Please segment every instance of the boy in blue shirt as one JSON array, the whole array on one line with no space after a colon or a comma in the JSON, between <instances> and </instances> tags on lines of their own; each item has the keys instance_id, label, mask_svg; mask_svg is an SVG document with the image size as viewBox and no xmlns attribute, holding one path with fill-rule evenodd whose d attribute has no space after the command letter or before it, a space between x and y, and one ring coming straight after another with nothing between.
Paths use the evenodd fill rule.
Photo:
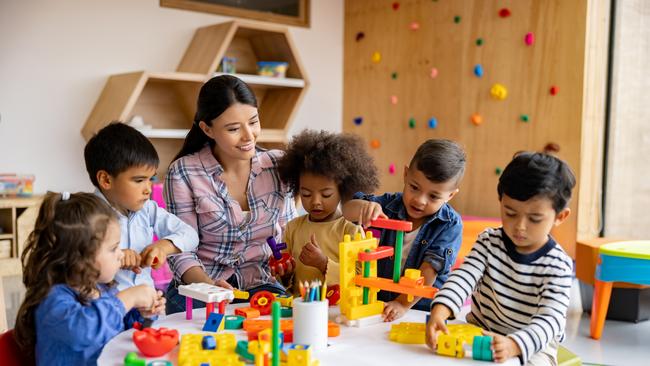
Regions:
<instances>
[{"instance_id":1,"label":"boy in blue shirt","mask_svg":"<svg viewBox=\"0 0 650 366\"><path fill-rule=\"evenodd\" d=\"M117 213L121 231L120 249L124 252L120 270L115 277L119 290L142 284L154 285L151 275L151 268L157 269L164 264L168 255L197 249L199 239L196 231L181 220L157 205L155 201L150 199L152 182L159 164L158 154L149 140L137 130L122 123L114 122L102 129L88 141L84 151L85 163L90 179L97 189L96 194L106 200ZM154 234L160 239L152 243Z\"/></svg>"},{"instance_id":2,"label":"boy in blue shirt","mask_svg":"<svg viewBox=\"0 0 650 366\"><path fill-rule=\"evenodd\" d=\"M425 142L418 148L409 165L404 167L404 188L402 193L387 193L380 196L358 193L343 206L344 216L351 221L357 221L365 227L369 226L371 220L381 217L411 221L413 225L413 231L404 234L404 240L402 258L402 276L406 268L420 269L426 285L440 288L446 280L460 248L462 237L462 221L459 215L448 203L459 191L459 184L464 174L466 159L463 149L453 141L432 139ZM431 300L418 298L408 302L407 296L384 291L379 291L378 299L387 302L384 309L384 321L392 321L399 318L410 308L429 311ZM379 260L377 265L378 277L392 278L394 257ZM384 230L381 235L380 246L395 246L396 231Z\"/></svg>"}]
</instances>

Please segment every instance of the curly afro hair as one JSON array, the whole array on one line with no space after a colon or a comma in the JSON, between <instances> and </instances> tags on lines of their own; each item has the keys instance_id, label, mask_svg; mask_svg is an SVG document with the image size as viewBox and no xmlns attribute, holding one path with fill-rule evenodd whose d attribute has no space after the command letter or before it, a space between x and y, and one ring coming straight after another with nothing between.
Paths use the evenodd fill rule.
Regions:
<instances>
[{"instance_id":1,"label":"curly afro hair","mask_svg":"<svg viewBox=\"0 0 650 366\"><path fill-rule=\"evenodd\" d=\"M293 137L287 148L286 153L279 161L278 168L281 180L288 185L294 194L298 194L300 183L300 176L305 173L323 175L335 181L338 187L339 193L344 201L352 198L353 194L357 192L372 192L379 187L378 173L372 157L368 154L360 137L350 134L338 134L325 131L305 130Z\"/></svg>"}]
</instances>

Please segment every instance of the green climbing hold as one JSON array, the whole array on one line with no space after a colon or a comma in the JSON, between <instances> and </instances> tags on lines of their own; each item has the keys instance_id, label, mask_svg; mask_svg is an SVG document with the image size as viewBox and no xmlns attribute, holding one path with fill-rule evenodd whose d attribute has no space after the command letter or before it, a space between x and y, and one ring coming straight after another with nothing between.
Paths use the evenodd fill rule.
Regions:
<instances>
[{"instance_id":1,"label":"green climbing hold","mask_svg":"<svg viewBox=\"0 0 650 366\"><path fill-rule=\"evenodd\" d=\"M529 116L527 114L523 114L520 116L520 120L523 122L529 122L530 120Z\"/></svg>"},{"instance_id":2,"label":"green climbing hold","mask_svg":"<svg viewBox=\"0 0 650 366\"><path fill-rule=\"evenodd\" d=\"M476 45L479 46L483 45L483 43L484 43L482 38L478 38L476 41Z\"/></svg>"},{"instance_id":3,"label":"green climbing hold","mask_svg":"<svg viewBox=\"0 0 650 366\"><path fill-rule=\"evenodd\" d=\"M394 80L396 80L398 77L398 73L396 72L392 72L391 74L391 78Z\"/></svg>"},{"instance_id":4,"label":"green climbing hold","mask_svg":"<svg viewBox=\"0 0 650 366\"><path fill-rule=\"evenodd\" d=\"M457 24L461 22L461 17L457 15L457 16L454 17L454 22Z\"/></svg>"},{"instance_id":5,"label":"green climbing hold","mask_svg":"<svg viewBox=\"0 0 650 366\"><path fill-rule=\"evenodd\" d=\"M409 121L409 127L411 128L415 128L416 122L414 118L410 118Z\"/></svg>"},{"instance_id":6,"label":"green climbing hold","mask_svg":"<svg viewBox=\"0 0 650 366\"><path fill-rule=\"evenodd\" d=\"M502 173L502 169L499 167L498 166L495 170L495 174L498 175L500 175Z\"/></svg>"}]
</instances>

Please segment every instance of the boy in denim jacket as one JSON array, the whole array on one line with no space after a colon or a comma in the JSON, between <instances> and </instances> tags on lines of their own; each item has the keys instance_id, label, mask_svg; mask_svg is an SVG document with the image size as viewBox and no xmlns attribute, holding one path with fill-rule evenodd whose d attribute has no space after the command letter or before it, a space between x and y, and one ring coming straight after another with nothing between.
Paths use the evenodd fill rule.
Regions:
<instances>
[{"instance_id":1,"label":"boy in denim jacket","mask_svg":"<svg viewBox=\"0 0 650 366\"><path fill-rule=\"evenodd\" d=\"M425 285L441 288L446 280L461 245L462 235L462 221L460 216L448 203L459 191L459 185L464 173L466 160L465 151L456 143L449 140L430 139L426 141L418 148L409 165L404 167L404 192L386 193L380 196L359 192L343 206L344 216L351 221L357 221L366 228L372 220L381 217L399 220L406 220L413 223L413 231L404 234L404 241L402 257L402 276L406 268L421 269ZM410 308L429 311L431 300L416 297L413 301L408 301L407 296L380 290L378 299L386 302L383 315L385 321L392 321L401 317ZM379 260L377 265L378 277L392 278L394 257ZM396 232L383 229L380 240L382 246L395 246Z\"/></svg>"}]
</instances>

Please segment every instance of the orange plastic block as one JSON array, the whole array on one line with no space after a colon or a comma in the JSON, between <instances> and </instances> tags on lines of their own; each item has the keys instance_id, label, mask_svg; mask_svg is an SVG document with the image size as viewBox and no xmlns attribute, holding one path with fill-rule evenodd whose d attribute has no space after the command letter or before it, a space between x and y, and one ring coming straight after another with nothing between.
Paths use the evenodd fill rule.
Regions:
<instances>
[{"instance_id":1,"label":"orange plastic block","mask_svg":"<svg viewBox=\"0 0 650 366\"><path fill-rule=\"evenodd\" d=\"M328 322L328 337L336 337L340 335L340 326L337 324L333 322Z\"/></svg>"},{"instance_id":2,"label":"orange plastic block","mask_svg":"<svg viewBox=\"0 0 650 366\"><path fill-rule=\"evenodd\" d=\"M413 279L405 277L401 277L399 282L399 286L400 285L407 287L410 287L414 288L418 286L423 286L424 282L424 277L421 277L417 279Z\"/></svg>"},{"instance_id":3,"label":"orange plastic block","mask_svg":"<svg viewBox=\"0 0 650 366\"><path fill-rule=\"evenodd\" d=\"M268 320L260 319L248 319L243 321L243 329L247 331L254 330L260 331L260 330L272 328L272 321L267 319ZM293 320L289 319L284 319L280 321L280 330L283 331L290 329L293 329Z\"/></svg>"},{"instance_id":4,"label":"orange plastic block","mask_svg":"<svg viewBox=\"0 0 650 366\"><path fill-rule=\"evenodd\" d=\"M354 280L356 285L366 287L373 287L392 292L422 297L432 299L438 290L439 289L429 286L425 286L409 287L395 283L390 279L373 277L365 278L361 275L357 275Z\"/></svg>"},{"instance_id":5,"label":"orange plastic block","mask_svg":"<svg viewBox=\"0 0 650 366\"><path fill-rule=\"evenodd\" d=\"M260 317L260 311L251 307L245 307L243 308L236 308L234 312L235 315L239 315L244 317L247 319L252 319Z\"/></svg>"},{"instance_id":6,"label":"orange plastic block","mask_svg":"<svg viewBox=\"0 0 650 366\"><path fill-rule=\"evenodd\" d=\"M412 222L399 220L387 219L377 218L379 219L372 220L370 224L371 227L399 231L403 231L407 232L412 230Z\"/></svg>"},{"instance_id":7,"label":"orange plastic block","mask_svg":"<svg viewBox=\"0 0 650 366\"><path fill-rule=\"evenodd\" d=\"M359 252L358 257L359 261L368 261L377 260L388 257L392 256L394 252L394 248L387 246L379 246L374 250L370 252Z\"/></svg>"}]
</instances>

